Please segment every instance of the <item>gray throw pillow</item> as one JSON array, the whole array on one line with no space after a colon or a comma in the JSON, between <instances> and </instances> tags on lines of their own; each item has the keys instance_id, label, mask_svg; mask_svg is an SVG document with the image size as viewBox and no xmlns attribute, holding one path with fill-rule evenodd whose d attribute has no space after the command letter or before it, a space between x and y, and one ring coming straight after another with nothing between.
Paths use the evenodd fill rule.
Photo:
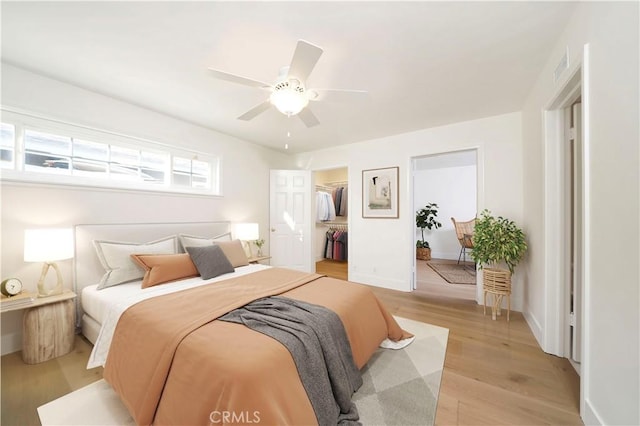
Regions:
<instances>
[{"instance_id":1,"label":"gray throw pillow","mask_svg":"<svg viewBox=\"0 0 640 426\"><path fill-rule=\"evenodd\" d=\"M189 254L199 273L203 279L210 279L226 273L235 272L234 268L220 247L216 245L209 245L211 246L195 247L186 247L186 249Z\"/></svg>"}]
</instances>

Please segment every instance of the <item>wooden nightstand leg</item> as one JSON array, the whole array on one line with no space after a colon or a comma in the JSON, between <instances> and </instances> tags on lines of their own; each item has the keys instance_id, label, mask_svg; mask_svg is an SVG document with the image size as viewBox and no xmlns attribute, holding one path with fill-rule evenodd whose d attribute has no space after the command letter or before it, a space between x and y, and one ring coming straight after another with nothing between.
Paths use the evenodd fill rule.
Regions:
<instances>
[{"instance_id":1,"label":"wooden nightstand leg","mask_svg":"<svg viewBox=\"0 0 640 426\"><path fill-rule=\"evenodd\" d=\"M67 354L73 349L74 343L75 311L75 305L72 299L35 307L25 311L23 319L23 344L22 357L24 362L28 364L36 364Z\"/></svg>"}]
</instances>

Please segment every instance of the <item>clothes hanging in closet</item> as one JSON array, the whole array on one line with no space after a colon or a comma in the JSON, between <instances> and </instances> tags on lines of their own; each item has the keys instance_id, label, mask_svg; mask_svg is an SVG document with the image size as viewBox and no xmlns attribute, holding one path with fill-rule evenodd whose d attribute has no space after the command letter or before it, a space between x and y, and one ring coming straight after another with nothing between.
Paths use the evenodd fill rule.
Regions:
<instances>
[{"instance_id":1,"label":"clothes hanging in closet","mask_svg":"<svg viewBox=\"0 0 640 426\"><path fill-rule=\"evenodd\" d=\"M348 189L345 187L335 187L332 191L331 195L335 206L335 211L337 216L347 216L348 214L347 210L348 200L348 195L347 197Z\"/></svg>"},{"instance_id":2,"label":"clothes hanging in closet","mask_svg":"<svg viewBox=\"0 0 640 426\"><path fill-rule=\"evenodd\" d=\"M344 261L348 260L348 231L329 229L326 234L326 237L324 253L324 258L335 260Z\"/></svg>"},{"instance_id":3,"label":"clothes hanging in closet","mask_svg":"<svg viewBox=\"0 0 640 426\"><path fill-rule=\"evenodd\" d=\"M317 221L328 221L335 220L336 216L336 210L334 202L331 194L319 190L316 194Z\"/></svg>"}]
</instances>

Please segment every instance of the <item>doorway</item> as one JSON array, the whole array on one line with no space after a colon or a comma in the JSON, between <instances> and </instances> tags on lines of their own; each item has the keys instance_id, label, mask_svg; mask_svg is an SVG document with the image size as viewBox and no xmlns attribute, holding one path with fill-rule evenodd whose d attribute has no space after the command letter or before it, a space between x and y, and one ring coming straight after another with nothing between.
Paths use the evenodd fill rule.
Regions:
<instances>
[{"instance_id":1,"label":"doorway","mask_svg":"<svg viewBox=\"0 0 640 426\"><path fill-rule=\"evenodd\" d=\"M452 218L459 222L469 221L476 217L478 206L478 162L476 149L458 151L417 157L412 158L413 182L414 245L423 240L423 232L415 224L415 213L430 203L437 203L437 220L442 226L429 230L424 228L424 240L431 250L431 259L415 259L414 270L414 291L429 296L454 298L460 300L477 301L477 289L476 268L469 255L468 249L464 250L457 236Z\"/></svg>"},{"instance_id":2,"label":"doorway","mask_svg":"<svg viewBox=\"0 0 640 426\"><path fill-rule=\"evenodd\" d=\"M348 280L349 238L349 194L348 167L337 168L314 171L315 204L313 210L315 218L314 244L315 256L315 272L335 278Z\"/></svg>"}]
</instances>

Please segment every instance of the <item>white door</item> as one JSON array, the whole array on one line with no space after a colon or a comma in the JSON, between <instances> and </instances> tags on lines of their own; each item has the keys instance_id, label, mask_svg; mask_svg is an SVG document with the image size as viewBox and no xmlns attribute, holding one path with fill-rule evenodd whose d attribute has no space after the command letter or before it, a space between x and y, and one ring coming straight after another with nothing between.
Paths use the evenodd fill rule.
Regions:
<instances>
[{"instance_id":1,"label":"white door","mask_svg":"<svg viewBox=\"0 0 640 426\"><path fill-rule=\"evenodd\" d=\"M270 179L270 245L271 265L289 268L312 273L311 264L311 226L312 222L311 207L312 186L311 181L311 172L306 170L271 170Z\"/></svg>"}]
</instances>

